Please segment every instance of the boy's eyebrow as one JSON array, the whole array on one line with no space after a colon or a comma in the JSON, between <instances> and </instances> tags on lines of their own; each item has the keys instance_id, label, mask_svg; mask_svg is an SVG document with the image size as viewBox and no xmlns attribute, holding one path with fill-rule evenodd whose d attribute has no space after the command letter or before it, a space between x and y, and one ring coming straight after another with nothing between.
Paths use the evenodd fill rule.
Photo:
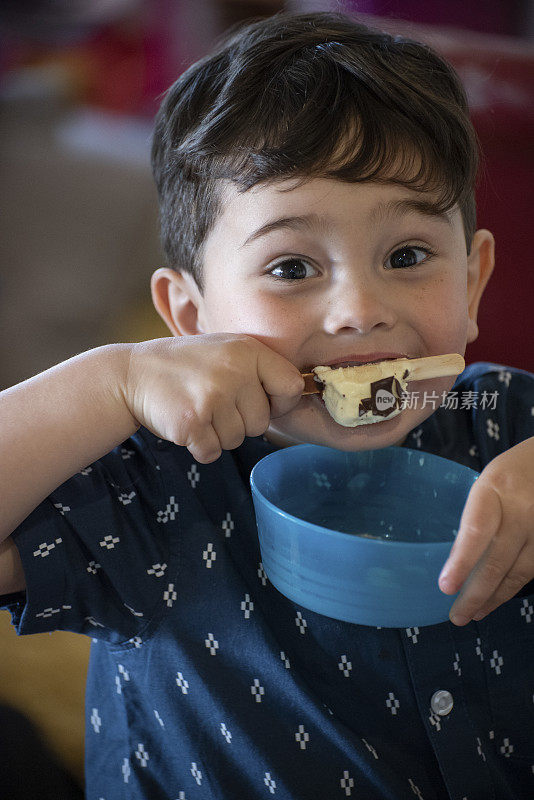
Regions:
<instances>
[{"instance_id":1,"label":"boy's eyebrow","mask_svg":"<svg viewBox=\"0 0 534 800\"><path fill-rule=\"evenodd\" d=\"M430 201L406 198L379 203L371 210L367 223L375 227L384 222L387 217L397 217L411 213L415 213L421 216L431 217L450 226L452 223L448 212L438 210L437 206ZM251 234L240 247L240 250L259 238L279 229L287 229L310 232L323 231L329 233L334 229L335 225L331 218L314 213L303 215L281 217L266 223Z\"/></svg>"},{"instance_id":2,"label":"boy's eyebrow","mask_svg":"<svg viewBox=\"0 0 534 800\"><path fill-rule=\"evenodd\" d=\"M387 202L379 202L370 215L369 223L375 226L382 223L388 217L402 216L406 214L413 213L427 217L431 217L437 221L443 222L450 226L453 224L450 216L446 211L439 210L438 206L431 201L427 200L411 198L402 198L397 200L391 200Z\"/></svg>"},{"instance_id":3,"label":"boy's eyebrow","mask_svg":"<svg viewBox=\"0 0 534 800\"><path fill-rule=\"evenodd\" d=\"M279 229L290 229L298 231L316 232L322 230L329 233L334 228L334 224L331 218L313 213L305 215L282 217L266 223L251 234L240 247L240 250L257 239Z\"/></svg>"}]
</instances>

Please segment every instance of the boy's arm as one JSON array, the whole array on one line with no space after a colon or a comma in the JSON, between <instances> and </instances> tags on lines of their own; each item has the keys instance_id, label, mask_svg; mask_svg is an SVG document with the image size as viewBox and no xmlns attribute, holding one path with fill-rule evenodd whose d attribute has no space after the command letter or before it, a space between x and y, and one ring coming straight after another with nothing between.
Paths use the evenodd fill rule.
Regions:
<instances>
[{"instance_id":1,"label":"boy's arm","mask_svg":"<svg viewBox=\"0 0 534 800\"><path fill-rule=\"evenodd\" d=\"M222 449L235 449L248 436L259 436L267 429L271 417L283 415L297 405L304 387L303 377L295 366L255 338L241 334L223 333L153 340L136 344L119 344L100 347L66 361L0 394L0 545L50 493L83 468L96 461L128 438L142 425L161 438L186 447L200 463L210 463L219 457ZM0 552L0 595L23 588L20 561L9 543Z\"/></svg>"},{"instance_id":2,"label":"boy's arm","mask_svg":"<svg viewBox=\"0 0 534 800\"><path fill-rule=\"evenodd\" d=\"M139 426L129 411L120 391L121 377L127 373L130 345L109 345L86 352L0 393L0 558L0 595L24 589L24 579L18 551L9 536L24 519L55 489L70 477L111 450L134 433Z\"/></svg>"}]
</instances>

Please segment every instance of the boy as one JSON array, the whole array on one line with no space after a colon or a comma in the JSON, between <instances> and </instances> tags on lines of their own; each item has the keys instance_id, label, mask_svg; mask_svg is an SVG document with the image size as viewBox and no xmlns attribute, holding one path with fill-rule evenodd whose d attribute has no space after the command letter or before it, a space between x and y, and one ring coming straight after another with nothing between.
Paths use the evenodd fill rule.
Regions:
<instances>
[{"instance_id":1,"label":"boy","mask_svg":"<svg viewBox=\"0 0 534 800\"><path fill-rule=\"evenodd\" d=\"M67 627L93 637L87 693L87 798L299 798L525 800L534 794L533 679L533 579L534 377L524 371L487 364L471 365L456 382L455 392L498 393L496 408L437 408L421 402L388 421L347 429L332 421L319 397L302 397L302 373L317 365L458 352L477 337L477 307L493 266L493 235L476 229L473 193L477 146L461 86L451 69L425 46L370 30L341 14L280 15L244 26L170 88L157 119L153 151L168 266L154 272L152 299L174 338L96 348L1 394L2 500L0 587L20 634ZM379 629L343 623L310 612L285 599L268 583L261 564L248 480L251 468L264 454L303 441L350 451L400 445L435 452L483 471L468 499L459 532L440 585L451 594L464 587L451 612L455 622L421 628ZM422 381L415 389L442 397L453 380Z\"/></svg>"}]
</instances>

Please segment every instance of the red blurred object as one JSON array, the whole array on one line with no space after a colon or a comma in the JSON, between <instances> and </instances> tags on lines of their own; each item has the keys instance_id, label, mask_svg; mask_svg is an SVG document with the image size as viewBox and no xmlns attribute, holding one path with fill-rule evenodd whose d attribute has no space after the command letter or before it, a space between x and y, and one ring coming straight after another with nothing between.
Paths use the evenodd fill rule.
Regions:
<instances>
[{"instance_id":1,"label":"red blurred object","mask_svg":"<svg viewBox=\"0 0 534 800\"><path fill-rule=\"evenodd\" d=\"M466 363L483 360L506 364L534 372L534 272L531 253L531 236L534 229L533 196L534 176L534 48L511 39L451 32L438 48L457 69L467 90L474 124L480 139L483 157L477 194L478 210L478 227L491 230L496 239L496 263L494 272L482 298L479 313L479 339L467 348Z\"/></svg>"},{"instance_id":2,"label":"red blurred object","mask_svg":"<svg viewBox=\"0 0 534 800\"><path fill-rule=\"evenodd\" d=\"M357 13L358 18L373 27L426 42L445 57L457 70L466 88L473 122L481 143L482 157L477 194L477 227L491 229L496 241L496 265L480 304L478 319L480 332L477 340L466 349L466 363L489 361L534 371L534 272L531 253L531 236L534 231L533 195L534 177L534 46L518 39L470 31L419 24Z\"/></svg>"}]
</instances>

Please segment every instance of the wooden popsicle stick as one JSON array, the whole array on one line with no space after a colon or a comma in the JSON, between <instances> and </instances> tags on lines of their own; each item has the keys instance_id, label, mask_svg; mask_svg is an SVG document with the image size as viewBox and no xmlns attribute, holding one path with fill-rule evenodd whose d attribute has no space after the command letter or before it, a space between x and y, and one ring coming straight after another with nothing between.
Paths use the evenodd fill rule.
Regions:
<instances>
[{"instance_id":1,"label":"wooden popsicle stick","mask_svg":"<svg viewBox=\"0 0 534 800\"><path fill-rule=\"evenodd\" d=\"M387 372L386 364L398 368L402 368L408 371L407 380L421 380L460 374L465 369L465 362L461 355L455 353L414 359L403 358L390 361L379 362L383 367L386 378ZM315 373L301 373L305 381L305 388L302 395L318 394L322 392L324 384L316 379ZM354 369L363 371L370 365L362 365L361 368L355 366Z\"/></svg>"}]
</instances>

